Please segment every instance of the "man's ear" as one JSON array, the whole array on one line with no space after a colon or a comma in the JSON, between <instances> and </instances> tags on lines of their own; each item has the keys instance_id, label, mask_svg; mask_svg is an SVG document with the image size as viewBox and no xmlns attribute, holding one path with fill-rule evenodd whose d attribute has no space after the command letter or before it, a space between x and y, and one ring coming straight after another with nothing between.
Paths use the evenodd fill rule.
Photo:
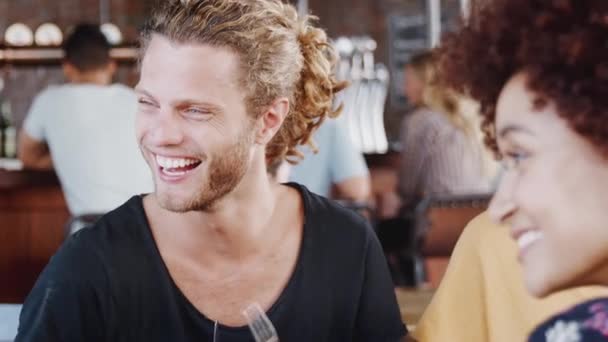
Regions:
<instances>
[{"instance_id":1,"label":"man's ear","mask_svg":"<svg viewBox=\"0 0 608 342\"><path fill-rule=\"evenodd\" d=\"M111 78L113 77L116 72L117 68L117 65L115 61L113 60L112 60L108 63L107 68L107 70Z\"/></svg>"},{"instance_id":2,"label":"man's ear","mask_svg":"<svg viewBox=\"0 0 608 342\"><path fill-rule=\"evenodd\" d=\"M62 67L63 72L66 79L71 82L77 79L79 75L79 71L78 70L75 66L68 62L63 62Z\"/></svg>"},{"instance_id":3,"label":"man's ear","mask_svg":"<svg viewBox=\"0 0 608 342\"><path fill-rule=\"evenodd\" d=\"M274 100L271 105L267 107L258 120L256 138L256 143L263 145L268 144L280 129L289 112L290 107L288 99L284 97Z\"/></svg>"}]
</instances>

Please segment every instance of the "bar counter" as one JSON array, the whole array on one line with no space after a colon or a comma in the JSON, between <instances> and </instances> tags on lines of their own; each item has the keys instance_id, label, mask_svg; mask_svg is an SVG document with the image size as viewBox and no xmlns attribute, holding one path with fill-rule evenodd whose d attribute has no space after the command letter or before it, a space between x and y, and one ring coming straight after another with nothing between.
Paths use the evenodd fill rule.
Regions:
<instances>
[{"instance_id":1,"label":"bar counter","mask_svg":"<svg viewBox=\"0 0 608 342\"><path fill-rule=\"evenodd\" d=\"M69 218L69 213L56 175L51 171L34 171L28 170L8 171L0 168L0 303L22 303L42 269L64 240L64 226Z\"/></svg>"}]
</instances>

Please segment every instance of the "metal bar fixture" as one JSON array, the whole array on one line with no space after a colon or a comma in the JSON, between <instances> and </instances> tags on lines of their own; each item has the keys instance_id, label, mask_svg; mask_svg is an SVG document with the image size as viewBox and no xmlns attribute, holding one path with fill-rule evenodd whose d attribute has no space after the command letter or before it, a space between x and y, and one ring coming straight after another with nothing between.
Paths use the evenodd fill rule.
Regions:
<instances>
[{"instance_id":1,"label":"metal bar fixture","mask_svg":"<svg viewBox=\"0 0 608 342\"><path fill-rule=\"evenodd\" d=\"M374 52L377 45L375 41L368 37L354 37L350 38L342 37L335 40L335 46L340 56L340 61L338 66L337 75L338 79L347 81L351 84L342 92L338 94L336 101L345 105L340 123L348 132L353 144L363 153L385 153L388 149L388 142L384 125L384 112L389 83L389 73L387 67L382 64L374 64Z\"/></svg>"}]
</instances>

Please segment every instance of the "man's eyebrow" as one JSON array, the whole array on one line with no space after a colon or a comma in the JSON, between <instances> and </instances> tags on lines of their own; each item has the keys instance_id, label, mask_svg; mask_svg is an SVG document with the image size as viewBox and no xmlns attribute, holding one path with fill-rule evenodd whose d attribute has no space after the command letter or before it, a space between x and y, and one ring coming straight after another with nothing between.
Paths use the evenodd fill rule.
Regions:
<instances>
[{"instance_id":1,"label":"man's eyebrow","mask_svg":"<svg viewBox=\"0 0 608 342\"><path fill-rule=\"evenodd\" d=\"M144 89L139 86L136 86L134 89L135 91L151 98L154 98L154 96L150 93Z\"/></svg>"}]
</instances>

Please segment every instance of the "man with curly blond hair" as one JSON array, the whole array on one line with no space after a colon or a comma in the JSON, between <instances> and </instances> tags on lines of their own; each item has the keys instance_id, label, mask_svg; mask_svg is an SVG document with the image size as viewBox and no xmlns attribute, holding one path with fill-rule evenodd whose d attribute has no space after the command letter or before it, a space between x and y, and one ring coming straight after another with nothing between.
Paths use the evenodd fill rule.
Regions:
<instances>
[{"instance_id":1,"label":"man with curly blond hair","mask_svg":"<svg viewBox=\"0 0 608 342\"><path fill-rule=\"evenodd\" d=\"M52 259L24 304L17 341L253 341L244 310L254 304L264 310L281 341L398 341L405 335L387 266L378 241L364 219L297 184L280 185L269 180L266 167L281 159L298 162L297 145L309 143L311 133L327 118L339 114L332 110L334 95L344 87L332 75L334 56L324 32L310 24L308 18L299 18L293 6L274 0L167 0L156 13L142 36L141 78L136 88L139 99L136 134L144 157L152 170L156 192L134 198L69 239Z\"/></svg>"}]
</instances>

